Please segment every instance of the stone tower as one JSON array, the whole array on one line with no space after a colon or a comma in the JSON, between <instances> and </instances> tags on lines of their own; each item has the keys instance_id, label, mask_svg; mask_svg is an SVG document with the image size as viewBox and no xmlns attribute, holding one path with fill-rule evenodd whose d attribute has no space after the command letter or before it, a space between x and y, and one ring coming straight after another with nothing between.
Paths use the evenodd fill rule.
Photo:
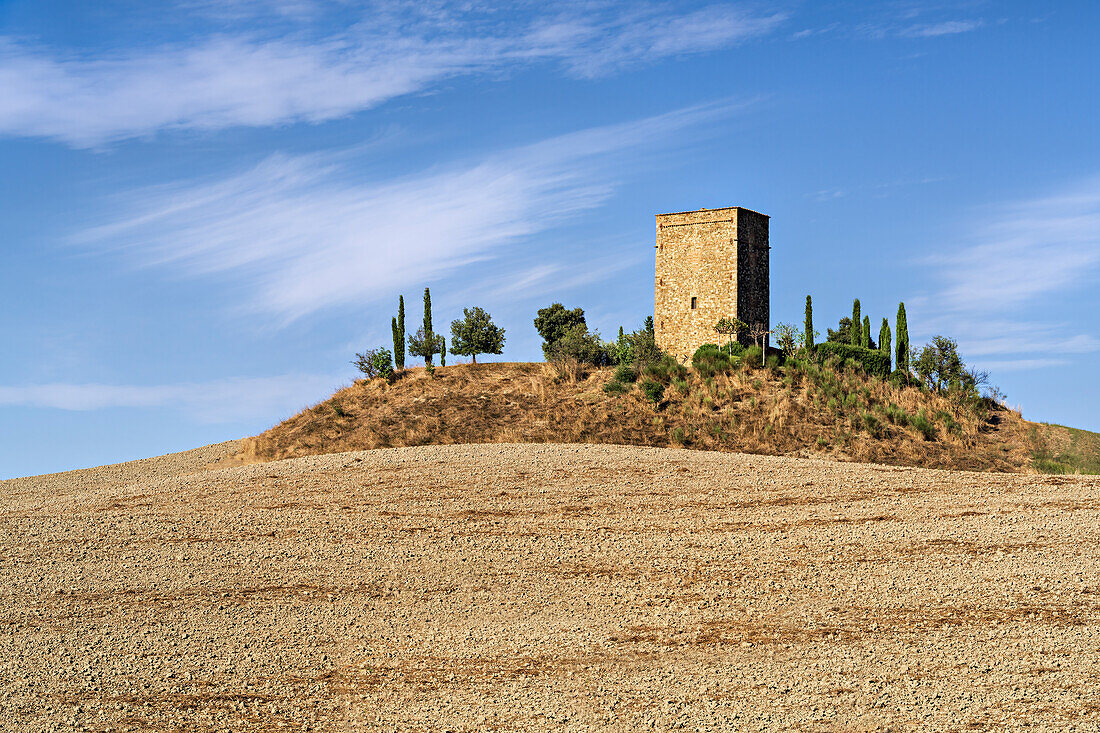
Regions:
<instances>
[{"instance_id":1,"label":"stone tower","mask_svg":"<svg viewBox=\"0 0 1100 733\"><path fill-rule=\"evenodd\" d=\"M740 206L656 215L655 335L658 346L681 359L688 358L704 343L719 343L723 337L714 331L715 322L724 317L736 317L750 326L761 324L770 329L769 244L769 217ZM747 332L738 336L745 345L753 342Z\"/></svg>"}]
</instances>

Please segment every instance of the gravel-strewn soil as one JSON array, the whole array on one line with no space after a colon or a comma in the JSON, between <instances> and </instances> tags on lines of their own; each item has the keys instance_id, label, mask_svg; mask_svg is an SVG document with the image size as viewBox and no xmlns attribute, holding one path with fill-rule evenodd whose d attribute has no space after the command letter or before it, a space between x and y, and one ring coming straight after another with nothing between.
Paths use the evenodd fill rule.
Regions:
<instances>
[{"instance_id":1,"label":"gravel-strewn soil","mask_svg":"<svg viewBox=\"0 0 1100 733\"><path fill-rule=\"evenodd\" d=\"M1045 728L1095 730L1100 726L1100 478L962 473L734 454L592 445L478 445L411 448L329 455L195 473L227 452L223 446L119 467L0 482L4 513L0 525L0 728L11 730L701 730Z\"/></svg>"}]
</instances>

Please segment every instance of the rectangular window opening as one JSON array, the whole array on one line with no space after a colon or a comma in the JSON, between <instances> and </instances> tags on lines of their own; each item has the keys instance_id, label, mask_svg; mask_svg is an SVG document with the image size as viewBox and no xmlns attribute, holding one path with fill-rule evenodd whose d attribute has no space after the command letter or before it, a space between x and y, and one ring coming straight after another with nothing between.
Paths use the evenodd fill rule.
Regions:
<instances>
[{"instance_id":1,"label":"rectangular window opening","mask_svg":"<svg viewBox=\"0 0 1100 733\"><path fill-rule=\"evenodd\" d=\"M691 296L691 301L690 306L693 310L697 308L697 297L693 296L692 298Z\"/></svg>"}]
</instances>

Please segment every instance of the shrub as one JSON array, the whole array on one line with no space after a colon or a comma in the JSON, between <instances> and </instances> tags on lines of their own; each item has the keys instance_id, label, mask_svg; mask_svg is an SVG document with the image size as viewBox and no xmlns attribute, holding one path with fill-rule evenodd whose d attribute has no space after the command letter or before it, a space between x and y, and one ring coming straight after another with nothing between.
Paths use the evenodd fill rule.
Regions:
<instances>
[{"instance_id":1,"label":"shrub","mask_svg":"<svg viewBox=\"0 0 1100 733\"><path fill-rule=\"evenodd\" d=\"M383 378L389 381L393 376L392 354L388 349L379 348L377 349L369 349L362 353L357 353L355 359L351 363L361 371L367 379Z\"/></svg>"},{"instance_id":2,"label":"shrub","mask_svg":"<svg viewBox=\"0 0 1100 733\"><path fill-rule=\"evenodd\" d=\"M620 396L624 394L628 391L629 387L621 381L613 379L603 386L604 393L614 396Z\"/></svg>"},{"instance_id":3,"label":"shrub","mask_svg":"<svg viewBox=\"0 0 1100 733\"><path fill-rule=\"evenodd\" d=\"M696 351L692 358L692 367L704 378L709 378L716 374L728 372L733 368L730 356L714 344L705 344Z\"/></svg>"},{"instance_id":4,"label":"shrub","mask_svg":"<svg viewBox=\"0 0 1100 733\"><path fill-rule=\"evenodd\" d=\"M722 348L732 358L743 357L745 350L744 345L739 342L735 341Z\"/></svg>"},{"instance_id":5,"label":"shrub","mask_svg":"<svg viewBox=\"0 0 1100 733\"><path fill-rule=\"evenodd\" d=\"M909 415L905 410L893 403L890 403L885 409L886 417L894 424L904 427L909 424Z\"/></svg>"},{"instance_id":6,"label":"shrub","mask_svg":"<svg viewBox=\"0 0 1100 733\"><path fill-rule=\"evenodd\" d=\"M819 363L827 363L832 358L842 363L847 363L849 359L856 364L866 373L875 376L886 379L890 374L890 361L888 356L879 351L836 342L827 342L817 346L814 353L815 360Z\"/></svg>"},{"instance_id":7,"label":"shrub","mask_svg":"<svg viewBox=\"0 0 1100 733\"><path fill-rule=\"evenodd\" d=\"M766 365L767 369L774 371L779 369L780 363L779 357L773 354L767 357L766 361Z\"/></svg>"},{"instance_id":8,"label":"shrub","mask_svg":"<svg viewBox=\"0 0 1100 733\"><path fill-rule=\"evenodd\" d=\"M631 364L620 364L616 370L613 379L616 381L623 383L632 383L636 381L638 376L637 370Z\"/></svg>"},{"instance_id":9,"label":"shrub","mask_svg":"<svg viewBox=\"0 0 1100 733\"><path fill-rule=\"evenodd\" d=\"M665 385L651 379L647 379L640 384L644 396L656 405L660 403L663 397L665 389Z\"/></svg>"},{"instance_id":10,"label":"shrub","mask_svg":"<svg viewBox=\"0 0 1100 733\"><path fill-rule=\"evenodd\" d=\"M944 426L948 431L957 435L961 435L962 431L962 427L953 417L949 412L942 410L938 410L935 415L935 416Z\"/></svg>"},{"instance_id":11,"label":"shrub","mask_svg":"<svg viewBox=\"0 0 1100 733\"><path fill-rule=\"evenodd\" d=\"M426 372L429 377L434 379L435 375L435 367L431 364L427 364L425 368Z\"/></svg>"},{"instance_id":12,"label":"shrub","mask_svg":"<svg viewBox=\"0 0 1100 733\"><path fill-rule=\"evenodd\" d=\"M879 436L881 429L881 425L877 417L873 413L864 411L862 414L862 418L864 426L868 433L875 437Z\"/></svg>"},{"instance_id":13,"label":"shrub","mask_svg":"<svg viewBox=\"0 0 1100 733\"><path fill-rule=\"evenodd\" d=\"M684 395L688 394L689 390L689 383L685 380L673 378L671 382L673 387L675 387L680 394Z\"/></svg>"},{"instance_id":14,"label":"shrub","mask_svg":"<svg viewBox=\"0 0 1100 733\"><path fill-rule=\"evenodd\" d=\"M650 316L641 330L622 336L616 349L618 362L632 364L637 368L642 368L660 359L663 354L656 344L655 339L655 334L652 328L652 319Z\"/></svg>"},{"instance_id":15,"label":"shrub","mask_svg":"<svg viewBox=\"0 0 1100 733\"><path fill-rule=\"evenodd\" d=\"M889 376L890 383L897 387L908 386L912 384L913 380L912 376L909 372L899 369L895 369Z\"/></svg>"},{"instance_id":16,"label":"shrub","mask_svg":"<svg viewBox=\"0 0 1100 733\"><path fill-rule=\"evenodd\" d=\"M752 345L744 349L741 361L742 366L749 369L754 369L762 366L763 358L763 351L758 345Z\"/></svg>"},{"instance_id":17,"label":"shrub","mask_svg":"<svg viewBox=\"0 0 1100 733\"><path fill-rule=\"evenodd\" d=\"M667 354L663 354L660 360L654 362L646 366L644 370L644 374L652 379L660 382L666 384L675 379L685 380L687 376L687 368L681 364L673 357Z\"/></svg>"},{"instance_id":18,"label":"shrub","mask_svg":"<svg viewBox=\"0 0 1100 733\"><path fill-rule=\"evenodd\" d=\"M552 360L573 359L581 363L596 366L603 366L612 364L612 357L609 344L604 343L597 332L590 332L584 324L574 326L560 338L545 348L547 354Z\"/></svg>"},{"instance_id":19,"label":"shrub","mask_svg":"<svg viewBox=\"0 0 1100 733\"><path fill-rule=\"evenodd\" d=\"M936 436L936 431L935 427L928 418L924 409L921 409L916 416L912 418L910 422L913 427L922 435L925 440L934 440Z\"/></svg>"},{"instance_id":20,"label":"shrub","mask_svg":"<svg viewBox=\"0 0 1100 733\"><path fill-rule=\"evenodd\" d=\"M671 441L675 444L682 445L686 445L686 434L682 427L676 427L671 432Z\"/></svg>"},{"instance_id":21,"label":"shrub","mask_svg":"<svg viewBox=\"0 0 1100 733\"><path fill-rule=\"evenodd\" d=\"M780 323L775 327L776 342L779 347L787 357L792 357L799 349L803 347L805 340L805 335L798 327L790 323Z\"/></svg>"}]
</instances>

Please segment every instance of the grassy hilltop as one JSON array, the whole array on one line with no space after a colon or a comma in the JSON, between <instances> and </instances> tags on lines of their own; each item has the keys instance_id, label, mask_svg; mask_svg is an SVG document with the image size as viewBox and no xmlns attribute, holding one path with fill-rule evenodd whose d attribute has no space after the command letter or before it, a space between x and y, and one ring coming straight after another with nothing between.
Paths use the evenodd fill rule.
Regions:
<instances>
[{"instance_id":1,"label":"grassy hilltop","mask_svg":"<svg viewBox=\"0 0 1100 733\"><path fill-rule=\"evenodd\" d=\"M622 370L543 363L502 363L437 367L432 377L422 368L406 370L391 383L382 379L362 380L247 441L239 459L261 461L354 450L436 444L479 443L604 443L735 451L774 455L818 456L836 459L985 471L1097 472L1100 435L1026 421L1017 413L991 402L983 415L961 409L944 397L868 376L857 370L836 370L810 363L757 369L746 363L728 371L705 374L693 368L665 376L660 396L648 394Z\"/></svg>"}]
</instances>

